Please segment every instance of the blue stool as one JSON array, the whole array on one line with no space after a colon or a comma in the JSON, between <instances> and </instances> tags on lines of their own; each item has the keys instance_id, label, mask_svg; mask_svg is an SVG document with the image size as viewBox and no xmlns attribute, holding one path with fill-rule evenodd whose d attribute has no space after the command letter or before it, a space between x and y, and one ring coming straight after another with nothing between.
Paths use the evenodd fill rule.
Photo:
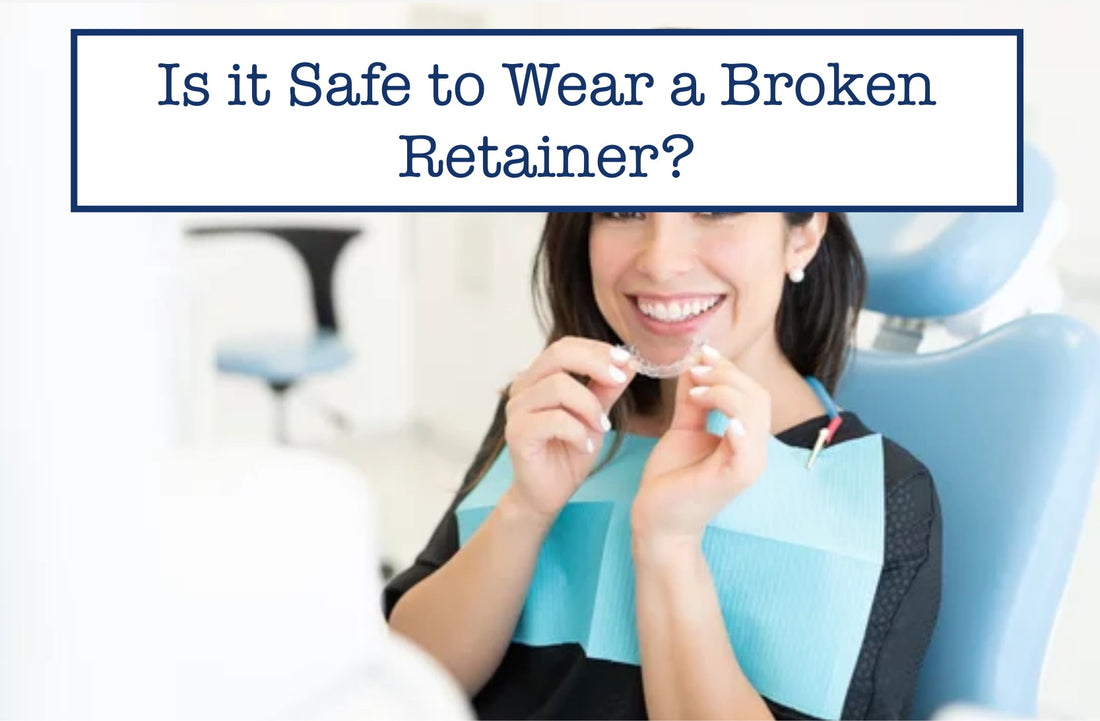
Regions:
<instances>
[{"instance_id":1,"label":"blue stool","mask_svg":"<svg viewBox=\"0 0 1100 721\"><path fill-rule=\"evenodd\" d=\"M352 354L339 336L332 289L335 266L344 247L362 231L355 229L286 227L271 226L220 226L190 229L190 234L200 236L246 232L271 234L290 244L305 263L309 277L317 332L306 338L272 337L268 336L230 341L218 347L217 366L221 372L248 376L262 380L271 388L277 399L277 436L280 443L287 441L286 394L295 384L311 376L338 370L350 362ZM342 427L347 423L338 413L330 412L330 417Z\"/></svg>"},{"instance_id":2,"label":"blue stool","mask_svg":"<svg viewBox=\"0 0 1100 721\"><path fill-rule=\"evenodd\" d=\"M1080 534L1100 448L1100 339L1086 324L1057 314L1025 316L949 350L924 354L858 350L836 393L841 404L860 413L869 424L907 447L931 469L940 496L944 527L942 604L937 626L920 676L913 713L923 719L950 702L969 702L1014 717L1035 716L1042 662ZM1037 231L1036 217L1053 196L1048 164L1029 151L1024 169L1038 172L1027 182L1026 212L962 217L937 241L916 255L901 247L891 248L890 232L868 235L889 225L884 218L850 217L865 252L869 275L869 308L898 318L921 319L965 312L988 300L1027 253L1028 235ZM1031 190L1036 181L1050 192Z\"/></svg>"}]
</instances>

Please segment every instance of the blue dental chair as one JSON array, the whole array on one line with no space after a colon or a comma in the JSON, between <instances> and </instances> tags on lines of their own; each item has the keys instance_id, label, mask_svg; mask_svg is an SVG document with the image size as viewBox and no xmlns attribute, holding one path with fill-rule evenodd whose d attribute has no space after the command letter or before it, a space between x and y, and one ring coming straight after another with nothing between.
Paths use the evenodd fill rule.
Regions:
<instances>
[{"instance_id":1,"label":"blue dental chair","mask_svg":"<svg viewBox=\"0 0 1100 721\"><path fill-rule=\"evenodd\" d=\"M868 424L906 446L932 470L941 502L944 530L942 603L937 626L920 676L913 715L925 719L950 702L968 703L1013 717L1034 717L1044 655L1078 541L1100 450L1100 339L1087 325L1063 315L1038 314L1021 317L951 349L922 354L858 350L838 389L839 403L860 413ZM902 320L937 318L969 311L985 302L1021 262L1053 197L1053 174L1040 156L1030 149L1025 155L1025 213L964 215L933 242L914 250L899 240L905 214L850 214L869 271L868 308Z\"/></svg>"}]
</instances>

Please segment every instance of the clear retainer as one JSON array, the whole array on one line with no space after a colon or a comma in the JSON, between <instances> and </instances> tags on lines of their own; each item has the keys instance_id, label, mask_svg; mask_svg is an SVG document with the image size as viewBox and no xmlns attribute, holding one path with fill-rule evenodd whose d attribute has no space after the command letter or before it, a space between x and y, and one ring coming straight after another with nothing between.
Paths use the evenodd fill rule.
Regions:
<instances>
[{"instance_id":1,"label":"clear retainer","mask_svg":"<svg viewBox=\"0 0 1100 721\"><path fill-rule=\"evenodd\" d=\"M692 340L691 348L682 359L666 364L657 364L645 358L635 346L620 346L630 353L639 374L652 378L663 379L677 377L683 373L693 362L705 343L705 339L700 336Z\"/></svg>"}]
</instances>

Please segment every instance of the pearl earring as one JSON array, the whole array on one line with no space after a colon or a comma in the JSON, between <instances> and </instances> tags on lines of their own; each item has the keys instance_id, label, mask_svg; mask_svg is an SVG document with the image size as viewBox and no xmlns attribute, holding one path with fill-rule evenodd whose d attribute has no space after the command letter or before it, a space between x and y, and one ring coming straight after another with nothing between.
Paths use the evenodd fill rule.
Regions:
<instances>
[{"instance_id":1,"label":"pearl earring","mask_svg":"<svg viewBox=\"0 0 1100 721\"><path fill-rule=\"evenodd\" d=\"M797 268L789 272L788 276L791 282L797 284L803 281L805 276L803 268Z\"/></svg>"}]
</instances>

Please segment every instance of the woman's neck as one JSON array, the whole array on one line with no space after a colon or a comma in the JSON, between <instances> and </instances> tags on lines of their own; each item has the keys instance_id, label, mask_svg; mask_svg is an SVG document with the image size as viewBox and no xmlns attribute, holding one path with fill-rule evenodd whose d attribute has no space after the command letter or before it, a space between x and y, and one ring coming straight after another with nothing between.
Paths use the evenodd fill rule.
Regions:
<instances>
[{"instance_id":1,"label":"woman's neck","mask_svg":"<svg viewBox=\"0 0 1100 721\"><path fill-rule=\"evenodd\" d=\"M732 359L735 365L767 390L771 398L771 414L772 424L770 432L774 435L805 421L824 414L825 409L813 390L781 351L776 340L772 337L763 339ZM662 410L653 416L635 419L631 424L632 431L642 435L661 436L670 425L675 401L678 378L661 380Z\"/></svg>"}]
</instances>

